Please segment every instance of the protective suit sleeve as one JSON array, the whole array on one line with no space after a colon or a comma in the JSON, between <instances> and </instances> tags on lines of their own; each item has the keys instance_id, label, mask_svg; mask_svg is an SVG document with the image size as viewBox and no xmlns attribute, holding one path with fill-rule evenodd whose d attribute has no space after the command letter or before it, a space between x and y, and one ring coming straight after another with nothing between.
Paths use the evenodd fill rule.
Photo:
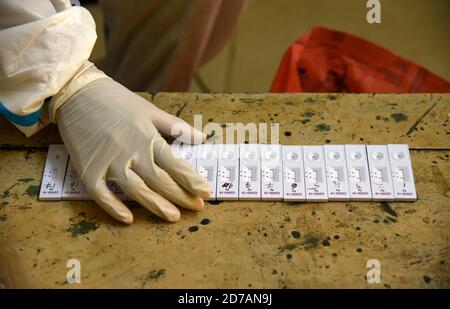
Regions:
<instances>
[{"instance_id":1,"label":"protective suit sleeve","mask_svg":"<svg viewBox=\"0 0 450 309\"><path fill-rule=\"evenodd\" d=\"M69 0L1 0L0 6L0 113L15 125L27 136L31 136L50 122L49 107L51 100L53 106L61 105L61 100L68 97L85 84L99 78L106 77L103 73L95 68L88 60L96 39L95 21L87 10L78 6L72 6ZM83 74L83 79L74 84L70 82L74 77ZM53 96L57 96L64 87L66 91L64 96L58 95L59 101L53 100Z\"/></svg>"}]
</instances>

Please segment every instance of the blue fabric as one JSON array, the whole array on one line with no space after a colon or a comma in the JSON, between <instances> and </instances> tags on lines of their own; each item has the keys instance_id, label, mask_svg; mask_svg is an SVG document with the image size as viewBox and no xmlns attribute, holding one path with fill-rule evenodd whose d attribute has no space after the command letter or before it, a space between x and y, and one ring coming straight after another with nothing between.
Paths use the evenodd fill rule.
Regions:
<instances>
[{"instance_id":1,"label":"blue fabric","mask_svg":"<svg viewBox=\"0 0 450 309\"><path fill-rule=\"evenodd\" d=\"M42 108L30 114L26 115L17 115L11 112L0 102L0 114L2 115L15 124L22 126L31 126L37 123L40 117L42 110Z\"/></svg>"}]
</instances>

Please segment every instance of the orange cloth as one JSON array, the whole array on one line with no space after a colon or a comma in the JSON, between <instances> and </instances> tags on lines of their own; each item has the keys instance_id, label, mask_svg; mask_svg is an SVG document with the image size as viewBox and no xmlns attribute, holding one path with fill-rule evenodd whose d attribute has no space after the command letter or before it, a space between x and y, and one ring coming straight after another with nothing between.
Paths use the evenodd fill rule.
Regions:
<instances>
[{"instance_id":1,"label":"orange cloth","mask_svg":"<svg viewBox=\"0 0 450 309\"><path fill-rule=\"evenodd\" d=\"M271 92L350 92L354 93L371 92L380 92L403 93L450 92L450 83L422 67L380 46L350 34L323 28L315 28L298 39L285 53L271 87Z\"/></svg>"}]
</instances>

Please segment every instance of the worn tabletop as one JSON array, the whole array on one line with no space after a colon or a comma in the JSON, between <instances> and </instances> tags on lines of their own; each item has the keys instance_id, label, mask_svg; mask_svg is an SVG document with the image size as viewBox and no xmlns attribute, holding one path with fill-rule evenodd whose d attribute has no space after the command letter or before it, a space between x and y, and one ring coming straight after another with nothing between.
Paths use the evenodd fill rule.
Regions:
<instances>
[{"instance_id":1,"label":"worn tabletop","mask_svg":"<svg viewBox=\"0 0 450 309\"><path fill-rule=\"evenodd\" d=\"M411 287L450 287L450 122L450 95L332 94L162 94L144 96L158 106L193 124L194 115L203 115L203 124L218 123L224 131L230 123L279 123L280 144L346 144L351 143L374 144L409 143L419 201L413 203L345 202L311 203L259 202L223 202L207 203L205 209L198 213L183 211L180 222L173 224L163 222L138 205L130 203L136 221L130 227L116 222L91 201L40 202L37 198L48 145L61 142L55 126L50 126L28 139L4 119L0 120L0 284L22 287L69 288L77 287L214 288L289 288L340 287L396 288ZM72 258L81 262L81 284L66 283L67 263ZM366 281L367 261L376 258L381 264L381 283L370 284Z\"/></svg>"}]
</instances>

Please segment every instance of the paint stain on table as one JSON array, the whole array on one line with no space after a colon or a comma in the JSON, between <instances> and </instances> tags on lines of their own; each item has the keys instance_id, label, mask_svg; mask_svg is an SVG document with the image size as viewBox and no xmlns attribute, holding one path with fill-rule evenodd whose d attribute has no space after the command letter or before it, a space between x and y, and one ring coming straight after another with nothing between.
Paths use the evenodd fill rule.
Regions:
<instances>
[{"instance_id":1,"label":"paint stain on table","mask_svg":"<svg viewBox=\"0 0 450 309\"><path fill-rule=\"evenodd\" d=\"M71 232L72 237L77 237L77 236L86 234L96 230L100 227L99 226L96 222L92 221L83 220L79 222L71 224L70 228L67 230Z\"/></svg>"}]
</instances>

